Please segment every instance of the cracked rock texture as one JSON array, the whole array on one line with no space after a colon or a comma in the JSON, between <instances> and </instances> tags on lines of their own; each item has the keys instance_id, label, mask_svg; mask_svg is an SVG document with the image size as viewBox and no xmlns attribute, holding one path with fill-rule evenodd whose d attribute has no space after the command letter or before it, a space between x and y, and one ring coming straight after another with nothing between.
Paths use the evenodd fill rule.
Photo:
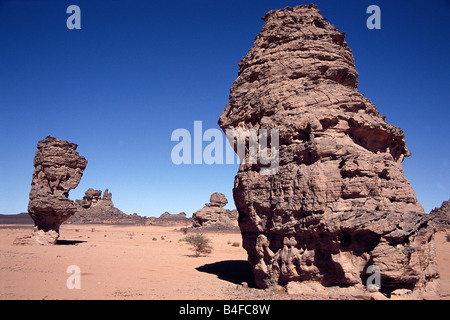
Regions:
<instances>
[{"instance_id":1,"label":"cracked rock texture","mask_svg":"<svg viewBox=\"0 0 450 320\"><path fill-rule=\"evenodd\" d=\"M37 229L46 232L53 231L59 234L59 229L60 225L74 214L78 208L77 204L68 198L69 191L77 187L81 179L84 170L87 164L87 160L78 154L76 144L49 136L38 142L37 149L34 160L34 165L35 169L32 177L31 190L29 196L28 212L34 221Z\"/></svg>"},{"instance_id":2,"label":"cracked rock texture","mask_svg":"<svg viewBox=\"0 0 450 320\"><path fill-rule=\"evenodd\" d=\"M358 91L358 77L352 52L345 40L345 35L324 19L315 5L304 5L268 12L263 18L265 23L253 46L239 64L239 74L230 91L229 101L218 122L224 131L228 129L279 129L279 167L276 174L264 175L259 172L263 164L242 163L235 179L234 200L239 213L239 225L257 285L262 288L275 288L293 283L316 283L326 289L352 288L364 293L369 275L366 271L370 265L376 265L381 271L381 293L386 297L428 298L437 296L439 289L439 277L434 258L434 230L403 171L402 160L410 155L405 143L403 130L385 121L371 102ZM231 141L236 151L236 141Z\"/></svg>"}]
</instances>

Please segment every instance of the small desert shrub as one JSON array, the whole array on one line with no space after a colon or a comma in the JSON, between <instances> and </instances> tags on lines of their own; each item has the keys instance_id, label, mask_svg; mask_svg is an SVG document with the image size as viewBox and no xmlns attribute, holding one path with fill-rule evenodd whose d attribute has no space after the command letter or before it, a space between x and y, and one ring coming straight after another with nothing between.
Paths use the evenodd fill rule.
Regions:
<instances>
[{"instance_id":1,"label":"small desert shrub","mask_svg":"<svg viewBox=\"0 0 450 320\"><path fill-rule=\"evenodd\" d=\"M450 233L447 233L446 236L446 241L449 242L450 242Z\"/></svg>"},{"instance_id":2,"label":"small desert shrub","mask_svg":"<svg viewBox=\"0 0 450 320\"><path fill-rule=\"evenodd\" d=\"M154 237L153 236L152 241L157 241L157 239L158 238Z\"/></svg>"},{"instance_id":3,"label":"small desert shrub","mask_svg":"<svg viewBox=\"0 0 450 320\"><path fill-rule=\"evenodd\" d=\"M232 245L234 247L239 247L240 245L240 243L238 242L233 242Z\"/></svg>"},{"instance_id":4,"label":"small desert shrub","mask_svg":"<svg viewBox=\"0 0 450 320\"><path fill-rule=\"evenodd\" d=\"M191 245L195 256L198 257L202 254L206 255L212 252L212 247L210 244L211 240L202 234L196 234L194 235L189 235L181 239L181 241L183 241Z\"/></svg>"}]
</instances>

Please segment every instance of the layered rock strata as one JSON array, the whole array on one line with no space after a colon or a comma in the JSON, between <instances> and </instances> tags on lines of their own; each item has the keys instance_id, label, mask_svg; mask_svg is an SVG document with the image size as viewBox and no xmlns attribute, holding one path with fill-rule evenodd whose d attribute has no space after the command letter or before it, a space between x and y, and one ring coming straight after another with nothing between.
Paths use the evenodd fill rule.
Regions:
<instances>
[{"instance_id":1,"label":"layered rock strata","mask_svg":"<svg viewBox=\"0 0 450 320\"><path fill-rule=\"evenodd\" d=\"M315 4L267 12L263 19L265 23L253 46L239 64L239 74L230 91L229 101L218 122L224 131L231 129L279 131L279 167L275 175L261 174L264 164L243 162L235 179L234 200L239 213L239 225L257 285L262 288L275 288L293 283L315 283L327 288L357 288L365 293L369 266L378 266L381 276L381 291L384 296L435 297L439 287L438 274L434 260L433 229L402 169L402 160L410 155L405 143L403 131L385 121L371 102L358 91L358 77L352 52L345 40L345 35L324 19ZM237 141L230 141L236 152Z\"/></svg>"}]
</instances>

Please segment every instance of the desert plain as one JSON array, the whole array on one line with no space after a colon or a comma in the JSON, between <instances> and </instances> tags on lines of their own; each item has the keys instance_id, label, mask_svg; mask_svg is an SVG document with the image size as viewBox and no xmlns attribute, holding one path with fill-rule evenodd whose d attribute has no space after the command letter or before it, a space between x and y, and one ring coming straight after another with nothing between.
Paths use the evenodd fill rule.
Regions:
<instances>
[{"instance_id":1,"label":"desert plain","mask_svg":"<svg viewBox=\"0 0 450 320\"><path fill-rule=\"evenodd\" d=\"M242 238L240 232L208 232L204 233L211 241L213 251L206 256L194 257L193 252L187 243L180 241L185 235L177 226L148 226L85 224L81 225L67 224L61 225L61 236L56 246L17 246L12 244L16 237L30 234L33 225L0 225L0 299L5 300L15 299L50 300L56 299L67 300L115 299L170 300L198 300L293 299L315 299L315 297L288 295L283 292L270 292L255 288L252 279L251 270L247 263L247 255L242 246ZM445 233L439 232L435 238L437 261L441 278L441 299L450 299L450 246ZM67 273L68 266L78 266L81 273L79 278L80 289L69 289L67 281L74 273Z\"/></svg>"},{"instance_id":2,"label":"desert plain","mask_svg":"<svg viewBox=\"0 0 450 320\"><path fill-rule=\"evenodd\" d=\"M233 292L239 293L238 299L246 297L235 287L242 282L248 282L250 269L246 264L246 251L240 246L241 237L239 233L208 233L213 249L212 253L206 256L195 257L188 244L180 241L185 235L174 227L144 226L90 225L62 225L58 246L13 246L14 239L18 236L30 234L32 226L8 226L0 228L0 299L233 299ZM80 267L80 289L68 289L67 281L71 274L65 272L71 264Z\"/></svg>"}]
</instances>

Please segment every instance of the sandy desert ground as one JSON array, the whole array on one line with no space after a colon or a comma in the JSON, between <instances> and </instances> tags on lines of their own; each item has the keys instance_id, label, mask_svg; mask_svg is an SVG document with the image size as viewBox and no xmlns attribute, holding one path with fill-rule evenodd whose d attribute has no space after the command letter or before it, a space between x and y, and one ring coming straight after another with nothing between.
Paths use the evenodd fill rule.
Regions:
<instances>
[{"instance_id":1,"label":"sandy desert ground","mask_svg":"<svg viewBox=\"0 0 450 320\"><path fill-rule=\"evenodd\" d=\"M0 229L0 299L160 299L237 299L292 299L284 293L268 293L252 287L250 270L246 261L246 253L241 244L241 237L239 233L205 233L212 241L213 251L209 256L194 257L189 245L179 241L184 235L174 227L93 225L62 225L60 244L53 246L14 246L13 241L18 236L29 234L32 226L20 226L2 225ZM445 235L441 233L436 235L437 256L442 282L442 299L450 299L450 242L446 242ZM71 274L66 272L68 267L73 265L78 266L81 272L80 281L81 289L69 289L66 283ZM250 288L242 287L241 282L249 282ZM239 247L231 245L238 241Z\"/></svg>"}]
</instances>

